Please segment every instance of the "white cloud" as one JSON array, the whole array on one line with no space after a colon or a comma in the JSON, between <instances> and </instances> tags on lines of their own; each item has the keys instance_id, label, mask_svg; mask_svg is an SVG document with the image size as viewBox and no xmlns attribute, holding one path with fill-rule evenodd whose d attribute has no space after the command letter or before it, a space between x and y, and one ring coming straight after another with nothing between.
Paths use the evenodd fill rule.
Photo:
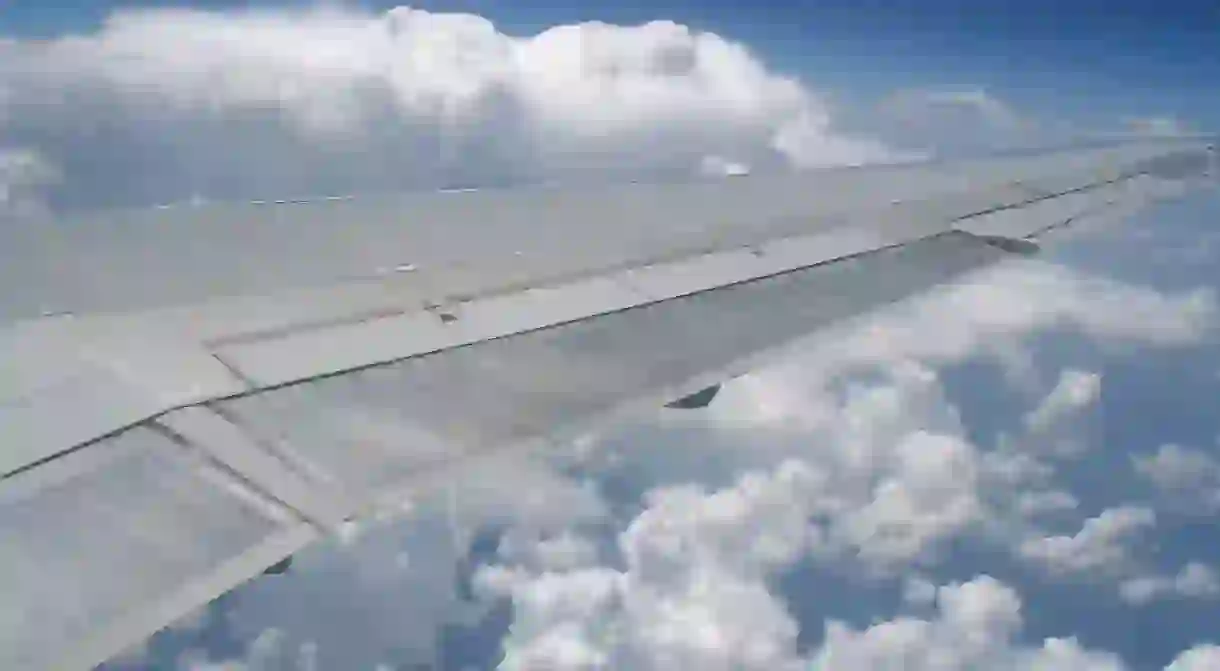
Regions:
<instances>
[{"instance_id":1,"label":"white cloud","mask_svg":"<svg viewBox=\"0 0 1220 671\"><path fill-rule=\"evenodd\" d=\"M306 643L294 646L288 644L284 632L272 627L262 631L250 642L242 659L220 661L209 659L206 651L191 649L180 655L175 664L178 671L317 671L316 646L311 643Z\"/></svg>"},{"instance_id":2,"label":"white cloud","mask_svg":"<svg viewBox=\"0 0 1220 671\"><path fill-rule=\"evenodd\" d=\"M1084 648L1076 638L1048 638L1032 645L1020 642L1022 623L1020 598L1012 588L988 576L982 576L968 582L941 586L936 592L937 611L932 618L922 619L906 616L876 623L861 631L831 620L827 625L825 642L812 656L812 668L866 671L965 671L972 669L1002 669L1008 671L1122 671L1128 667L1116 654ZM1200 646L1181 654L1165 671L1193 671L1212 668L1220 658L1220 648Z\"/></svg>"},{"instance_id":3,"label":"white cloud","mask_svg":"<svg viewBox=\"0 0 1220 671\"><path fill-rule=\"evenodd\" d=\"M749 166L729 160L723 157L714 155L708 155L701 160L700 167L700 172L707 175L720 176L729 176L744 175L750 172Z\"/></svg>"},{"instance_id":4,"label":"white cloud","mask_svg":"<svg viewBox=\"0 0 1220 671\"><path fill-rule=\"evenodd\" d=\"M978 532L1057 573L1083 573L1104 566L1115 580L1132 576L1130 549L1139 532L1152 526L1152 511L1134 507L1117 508L1088 521L1075 536L1059 536L1042 529L1043 522L1065 520L1079 505L1073 494L1053 487L1054 468L1026 449L1050 438L1079 437L1067 431L1100 400L1100 375L1066 369L1047 395L1027 414L1028 434L990 450L972 443L932 370L917 364L894 364L912 356L931 362L959 361L985 352L996 339L1023 337L1056 328L1075 327L1103 343L1133 339L1169 347L1201 342L1213 326L1211 298L1167 297L1147 289L1082 276L1047 266L1003 269L960 287L952 287L855 331L830 338L785 364L733 381L708 413L718 435L699 448L703 464L717 463L727 452L730 463L756 467L789 458L800 460L820 475L804 506L817 514L811 550L825 561L847 560L883 573L915 563L934 561L945 542ZM826 384L855 369L872 373L873 384L848 384L841 394ZM1145 328L1124 318L1131 313L1156 314L1155 327ZM638 449L658 456L672 467L674 450ZM707 475L693 464L684 477ZM1016 315L996 309L995 305L1009 305ZM628 458L649 459L629 449ZM1125 299L1107 305L1115 293Z\"/></svg>"},{"instance_id":5,"label":"white cloud","mask_svg":"<svg viewBox=\"0 0 1220 671\"><path fill-rule=\"evenodd\" d=\"M844 506L825 528L825 539L834 549L853 548L864 563L883 567L899 565L920 558L982 518L984 512L980 492L979 456L973 447L959 438L917 432L903 439L896 445L892 464L882 466L893 470L873 485L871 499Z\"/></svg>"},{"instance_id":6,"label":"white cloud","mask_svg":"<svg viewBox=\"0 0 1220 671\"><path fill-rule=\"evenodd\" d=\"M505 560L535 571L568 571L597 564L598 550L592 541L567 530L548 536L528 527L516 526L509 529L501 539L496 554Z\"/></svg>"},{"instance_id":7,"label":"white cloud","mask_svg":"<svg viewBox=\"0 0 1220 671\"><path fill-rule=\"evenodd\" d=\"M37 208L39 192L56 181L57 173L54 167L36 151L19 149L6 149L0 145L0 214L9 213L27 213ZM4 122L0 115L0 137L2 137ZM4 104L0 98L0 105Z\"/></svg>"},{"instance_id":8,"label":"white cloud","mask_svg":"<svg viewBox=\"0 0 1220 671\"><path fill-rule=\"evenodd\" d=\"M1203 342L1216 326L1217 300L1210 289L1164 294L1148 288L1096 276L1040 261L1011 263L971 277L944 290L912 302L899 311L888 314L852 342L840 346L855 357L883 361L909 355L935 361L957 361L988 351L998 344L1038 332L1060 329L1077 332L1101 343L1126 341L1156 346L1182 346Z\"/></svg>"},{"instance_id":9,"label":"white cloud","mask_svg":"<svg viewBox=\"0 0 1220 671\"><path fill-rule=\"evenodd\" d=\"M765 579L800 558L808 544L807 519L819 475L798 462L787 462L772 472L745 475L732 487L710 493L693 486L667 488L650 495L648 508L632 521L617 539L625 568L585 567L566 572L532 571L522 565L481 568L475 580L483 594L511 596L515 615L506 644L505 668L633 668L770 669L799 668L796 646L797 626L780 599L770 592Z\"/></svg>"},{"instance_id":10,"label":"white cloud","mask_svg":"<svg viewBox=\"0 0 1220 671\"><path fill-rule=\"evenodd\" d=\"M932 582L919 576L910 576L904 581L902 597L904 604L914 607L924 607L934 605L936 600L937 586Z\"/></svg>"},{"instance_id":11,"label":"white cloud","mask_svg":"<svg viewBox=\"0 0 1220 671\"><path fill-rule=\"evenodd\" d=\"M1099 401L1101 388L1101 378L1098 374L1072 370L1062 371L1058 384L1036 409L1026 416L1026 425L1033 431L1044 431L1067 415L1072 414Z\"/></svg>"},{"instance_id":12,"label":"white cloud","mask_svg":"<svg viewBox=\"0 0 1220 671\"><path fill-rule=\"evenodd\" d=\"M1164 444L1153 455L1131 456L1131 462L1135 472L1150 482L1159 490L1166 502L1178 511L1193 515L1208 516L1220 510L1220 459L1204 451L1172 444Z\"/></svg>"},{"instance_id":13,"label":"white cloud","mask_svg":"<svg viewBox=\"0 0 1220 671\"><path fill-rule=\"evenodd\" d=\"M1017 508L1024 517L1036 517L1044 515L1075 510L1079 504L1078 500L1069 493L1057 490L1033 491L1018 493Z\"/></svg>"},{"instance_id":14,"label":"white cloud","mask_svg":"<svg viewBox=\"0 0 1220 671\"><path fill-rule=\"evenodd\" d=\"M896 152L875 141L862 141L857 138L832 133L830 115L823 110L806 109L792 121L784 124L771 139L770 147L787 157L797 166L804 168L843 165L862 165L868 163L916 161L925 155L914 152Z\"/></svg>"},{"instance_id":15,"label":"white cloud","mask_svg":"<svg viewBox=\"0 0 1220 671\"><path fill-rule=\"evenodd\" d=\"M1040 460L1041 444L1073 438L1075 454L1098 436L1076 432L1100 400L1100 375L1066 369L1046 396L1028 413L1026 432L991 449L972 444L931 369L908 363L912 358L930 364L957 362L997 351L997 343L1019 343L1036 335L1059 331L1078 332L1104 347L1128 341L1167 348L1205 343L1215 326L1215 301L1207 291L1173 295L1093 277L1040 262L1015 264L988 272L815 342L814 347L784 364L746 376L728 385L709 413L729 444L753 459L801 458L826 470L837 507L820 530L825 556L852 556L881 569L932 558L941 542L977 531L1049 567L1085 560L1106 563L1107 552L1124 558L1128 535L1151 524L1150 511L1121 507L1087 523L1078 536L1048 536L1041 523L1065 518L1079 506L1074 496L1053 486L1054 467ZM861 370L885 381L872 386L850 385L841 399L826 383ZM1113 521L1135 524L1110 529ZM926 470L907 470L904 465L926 466Z\"/></svg>"},{"instance_id":16,"label":"white cloud","mask_svg":"<svg viewBox=\"0 0 1220 671\"><path fill-rule=\"evenodd\" d=\"M1117 671L1125 667L1118 657L1109 653L1085 649L1073 638L1047 638L1037 647L1021 645L1015 638L1022 628L1021 601L1012 588L988 576L983 576L968 582L943 586L937 592L937 613L930 619L903 617L877 623L861 631L837 622L828 623L825 642L812 659L813 668L840 668L864 671L963 671L980 668L1039 671Z\"/></svg>"},{"instance_id":17,"label":"white cloud","mask_svg":"<svg viewBox=\"0 0 1220 671\"><path fill-rule=\"evenodd\" d=\"M1031 506L1039 511L1071 508L1070 495L1037 487L1047 474L1043 466L1014 454L984 452L969 443L933 372L912 364L893 369L881 384L851 386L840 400L828 395L821 380L765 388L775 406L762 415L779 432L755 434L749 452L762 463L779 463L749 472L728 486L710 491L694 484L664 487L646 496L646 507L618 536L621 566L589 564L590 552L567 568L551 568L520 543L537 542L540 549L554 541L542 537L514 539L512 551L501 552L500 565L481 568L475 579L481 595L511 597L514 610L506 668L772 668L807 668L812 661L863 669L915 668L1122 669L1114 655L1084 650L1072 639L1048 639L1041 647L1025 648L1015 642L1021 626L1020 603L1011 589L989 579L939 589L925 580L907 580L904 599L912 607L938 606L932 621L901 617L858 632L845 625L830 623L825 645L809 654L796 648L797 624L770 579L800 561L832 562L836 570L892 573L932 556L940 544L973 532L983 521L1027 515L1023 494L1041 492L1048 503ZM1119 509L1085 525L1087 530L1068 540L1072 552L1102 556L1090 565L1112 562L1109 547L1128 535L1110 520L1142 513ZM801 443L795 450L767 443L795 438ZM801 394L813 389L813 412ZM789 411L802 422L795 426L785 420ZM1036 553L1059 560L1063 552ZM783 427L800 429L786 437Z\"/></svg>"},{"instance_id":18,"label":"white cloud","mask_svg":"<svg viewBox=\"0 0 1220 671\"><path fill-rule=\"evenodd\" d=\"M1120 595L1127 602L1138 605L1144 604L1159 598L1168 598L1211 599L1220 596L1220 579L1215 570L1204 564L1196 562L1192 562L1185 565L1175 576L1141 576L1127 580L1120 584Z\"/></svg>"},{"instance_id":19,"label":"white cloud","mask_svg":"<svg viewBox=\"0 0 1220 671\"><path fill-rule=\"evenodd\" d=\"M1151 509L1130 505L1107 509L1095 517L1086 520L1079 531L1073 536L1052 536L1028 539L1021 544L1018 551L1021 557L1036 564L1057 575L1070 574L1100 576L1119 574L1128 570L1133 561L1133 547L1143 533L1154 526L1156 517Z\"/></svg>"},{"instance_id":20,"label":"white cloud","mask_svg":"<svg viewBox=\"0 0 1220 671\"><path fill-rule=\"evenodd\" d=\"M721 404L723 414L753 417L761 421L812 412L811 424L822 421L817 404L809 402L817 384L804 384L795 409L786 407L783 390L789 379L831 380L854 372L871 371L913 360L925 365L945 365L983 356L998 363L1024 388L1040 386L1029 369L1027 346L1034 337L1049 334L1075 334L1089 339L1102 353L1123 352L1134 346L1171 349L1204 345L1214 337L1220 312L1213 287L1164 292L1148 287L1094 275L1042 260L1021 260L992 267L883 310L861 322L846 324L814 335L806 349L786 362L739 380L725 388L726 398L745 390L752 397L735 405ZM1099 391L1089 373L1066 373L1063 401L1070 400L1073 387L1079 392Z\"/></svg>"},{"instance_id":21,"label":"white cloud","mask_svg":"<svg viewBox=\"0 0 1220 671\"><path fill-rule=\"evenodd\" d=\"M1046 122L1040 122L1020 112L1007 102L980 87L943 87L939 88L905 89L889 94L876 105L870 123L864 124L898 146L925 148L936 154L973 153L1015 145L1020 146L1048 142L1052 129Z\"/></svg>"},{"instance_id":22,"label":"white cloud","mask_svg":"<svg viewBox=\"0 0 1220 671\"><path fill-rule=\"evenodd\" d=\"M839 399L823 388L826 379L798 365L761 372L734 384L719 408L713 405L713 417L720 423L730 450L747 440L751 449L741 457L762 460L790 455L805 464L818 477L810 479L806 513L819 515L814 530L812 551L827 560L851 559L862 567L884 572L912 563L933 559L942 543L973 528L987 513L981 494L988 467L978 449L968 441L955 409L947 403L938 377L932 370L910 363L886 371L880 385L851 385Z\"/></svg>"},{"instance_id":23,"label":"white cloud","mask_svg":"<svg viewBox=\"0 0 1220 671\"><path fill-rule=\"evenodd\" d=\"M445 480L448 488L431 492L422 502L433 511L452 505L455 524L469 529L488 524L527 526L531 533L555 533L573 525L595 523L609 517L609 511L594 483L569 477L556 471L542 453L527 454L504 453L458 464Z\"/></svg>"},{"instance_id":24,"label":"white cloud","mask_svg":"<svg viewBox=\"0 0 1220 671\"><path fill-rule=\"evenodd\" d=\"M1113 653L1086 649L1074 638L1048 638L1031 646L1022 642L1021 600L1012 588L988 576L931 589L934 614L928 619L905 616L879 621L862 630L834 620L827 622L823 642L804 657L791 650L792 624L757 582L747 586L719 574L704 575L696 594L686 593L680 601L642 585L631 586L635 576L585 570L567 574L518 575L510 590L517 616L502 668L592 669L597 668L672 668L749 669L848 668L861 671L950 671L985 668L1031 671L1121 671L1127 666ZM1169 669L1195 669L1187 664L1208 662L1211 649L1200 647L1181 655Z\"/></svg>"},{"instance_id":25,"label":"white cloud","mask_svg":"<svg viewBox=\"0 0 1220 671\"><path fill-rule=\"evenodd\" d=\"M828 622L823 643L813 656L813 668L848 668L862 671L899 668L919 670L970 668L984 663L988 655L998 647L1004 647L1010 638L1021 626L1019 598L1012 589L987 576L967 583L942 587L936 591L937 615L931 620L903 617L875 624L864 630L858 630L839 622Z\"/></svg>"},{"instance_id":26,"label":"white cloud","mask_svg":"<svg viewBox=\"0 0 1220 671\"><path fill-rule=\"evenodd\" d=\"M1189 563L1174 578L1174 588L1176 592L1184 596L1193 597L1214 597L1220 594L1220 579L1214 569L1199 563Z\"/></svg>"},{"instance_id":27,"label":"white cloud","mask_svg":"<svg viewBox=\"0 0 1220 671\"><path fill-rule=\"evenodd\" d=\"M1200 645L1180 654L1164 671L1211 671L1220 667L1220 646L1212 645Z\"/></svg>"},{"instance_id":28,"label":"white cloud","mask_svg":"<svg viewBox=\"0 0 1220 671\"><path fill-rule=\"evenodd\" d=\"M920 610L934 609L928 618L901 615L860 629L829 619L821 644L803 653L795 647L795 624L766 578L795 559L800 533L772 534L794 526L787 503L773 498L775 491L790 491L804 469L791 464L769 476L745 478L733 488L703 494L686 487L657 494L651 504L620 536L625 568L583 566L573 570L539 571L520 566L484 566L475 579L482 595L511 597L515 615L506 646L505 669L686 668L725 669L849 668L864 671L907 670L948 671L984 668L1038 671L1120 671L1128 668L1116 654L1084 648L1075 638L1053 638L1027 643L1023 635L1022 600L1013 588L988 576L938 587L922 579L907 580L905 603ZM1202 646L1179 656L1171 670L1187 669L1210 660L1211 649ZM745 543L758 540L755 551Z\"/></svg>"},{"instance_id":29,"label":"white cloud","mask_svg":"<svg viewBox=\"0 0 1220 671\"><path fill-rule=\"evenodd\" d=\"M742 44L664 20L631 27L592 22L551 28L534 35L509 36L481 16L441 14L401 7L378 15L348 8L217 13L198 10L126 11L112 15L97 33L43 41L9 40L0 43L0 132L40 152L64 173L54 195L68 203L184 200L194 194L221 198L322 191L400 188L455 183L579 179L591 173L697 172L712 157L728 157L720 167L857 163L894 157L881 143L839 133L824 101L794 79L774 74ZM99 171L94 167L121 162L125 170Z\"/></svg>"},{"instance_id":30,"label":"white cloud","mask_svg":"<svg viewBox=\"0 0 1220 671\"><path fill-rule=\"evenodd\" d=\"M1079 457L1089 446L1089 439L1096 436L1079 435L1082 424L1088 427L1091 409L1095 410L1101 398L1101 375L1075 370L1064 370L1056 385L1037 407L1024 417L1027 434L1021 442L1030 449L1063 457Z\"/></svg>"}]
</instances>

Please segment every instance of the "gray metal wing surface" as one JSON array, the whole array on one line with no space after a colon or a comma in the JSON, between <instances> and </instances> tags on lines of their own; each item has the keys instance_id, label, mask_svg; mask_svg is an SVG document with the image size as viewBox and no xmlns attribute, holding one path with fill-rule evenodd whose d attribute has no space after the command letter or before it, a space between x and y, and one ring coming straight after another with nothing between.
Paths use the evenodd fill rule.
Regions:
<instances>
[{"instance_id":1,"label":"gray metal wing surface","mask_svg":"<svg viewBox=\"0 0 1220 671\"><path fill-rule=\"evenodd\" d=\"M1062 226L1123 216L1155 199L1173 197L1215 171L1215 153L1203 140L1154 141L965 162L816 171L666 184L419 194L373 198L170 207L73 219L5 224L0 243L0 586L0 669L87 669L355 518L443 480L446 467L480 454L544 445L644 407L658 406L749 370L813 333L1011 257L1036 252L1038 236Z\"/></svg>"}]
</instances>

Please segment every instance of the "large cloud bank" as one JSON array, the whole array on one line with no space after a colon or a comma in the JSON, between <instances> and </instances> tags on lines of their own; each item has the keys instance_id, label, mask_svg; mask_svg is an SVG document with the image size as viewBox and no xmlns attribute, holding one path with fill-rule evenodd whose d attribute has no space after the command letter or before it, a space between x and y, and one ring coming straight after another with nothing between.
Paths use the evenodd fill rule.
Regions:
<instances>
[{"instance_id":1,"label":"large cloud bank","mask_svg":"<svg viewBox=\"0 0 1220 671\"><path fill-rule=\"evenodd\" d=\"M628 27L594 23L556 27L531 36L511 37L479 15L433 13L402 7L377 15L341 9L282 12L213 13L187 10L123 12L113 15L97 33L42 41L0 40L0 146L36 157L63 177L52 194L63 206L215 198L583 178L592 175L688 174L703 169L738 171L747 166L862 163L890 156L880 143L835 133L824 101L794 79L772 73L742 44L666 21Z\"/></svg>"}]
</instances>

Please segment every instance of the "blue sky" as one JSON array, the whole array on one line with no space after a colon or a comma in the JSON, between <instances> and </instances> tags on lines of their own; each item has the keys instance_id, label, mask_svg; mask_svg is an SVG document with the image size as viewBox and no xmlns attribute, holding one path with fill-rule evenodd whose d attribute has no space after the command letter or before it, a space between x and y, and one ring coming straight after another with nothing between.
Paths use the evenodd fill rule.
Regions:
<instances>
[{"instance_id":1,"label":"blue sky","mask_svg":"<svg viewBox=\"0 0 1220 671\"><path fill-rule=\"evenodd\" d=\"M651 653L688 654L707 668L810 668L826 641L827 619L846 622L858 636L835 639L840 660L884 650L886 633L915 626L915 641L944 656L981 637L980 659L1023 669L1050 637L1076 637L1096 666L1061 661L1045 669L1104 669L1107 650L1136 670L1159 670L1191 646L1220 642L1220 427L1213 402L1220 392L1220 196L1213 192L1150 209L1127 225L1066 243L1033 262L1007 267L886 313L873 324L736 382L705 413L648 415L554 455L523 457L464 477L460 511L442 511L436 500L356 541L306 550L287 576L251 582L109 668L262 671L319 668L373 668L376 662L490 666L506 647L537 652L551 639L638 661ZM583 33L614 64L652 85L616 98L603 74L563 70L568 42L529 52L532 78L494 78L505 36L483 34L440 56L415 49L431 35L452 36L455 26L425 21L411 40L363 45L341 30L341 58L318 66L311 57L334 46L332 27L282 15L271 29L225 13L218 22L166 21L99 34L101 20L120 3L8 3L0 6L0 49L0 159L0 205L24 213L205 198L283 198L305 193L432 187L447 180L502 181L818 165L886 160L903 140L936 150L1025 139L1026 126L1114 129L1132 118L1172 117L1195 129L1220 129L1220 7L1213 2L914 2L703 2L667 0L634 5L473 0L424 2L422 8L480 13L511 37L590 18L630 24L666 18L746 43L758 61L704 49L682 34ZM668 48L705 62L718 86L685 88L663 64ZM786 667L714 666L753 642L773 643ZM707 622L729 645L682 630L683 622ZM820 534L805 538L785 511L807 514ZM621 645L602 640L599 622L637 637ZM1172 442L1204 466L1183 477ZM68 32L88 38L66 50L43 41ZM674 641L648 639L647 624L675 627ZM701 593L670 576L712 576ZM401 70L374 57L389 48L411 66ZM469 525L473 541L446 525L451 513ZM255 47L210 35L229 26ZM980 608L955 615L950 606L962 595ZM805 87L796 93L774 74L797 74ZM1201 566L1192 580L1171 580L1192 561ZM541 75L556 75L564 87L534 87ZM927 584L940 585L941 605L927 603ZM648 620L671 606L690 617ZM384 3L356 3L372 21ZM251 3L196 3L223 12ZM779 556L751 551L766 540Z\"/></svg>"}]
</instances>

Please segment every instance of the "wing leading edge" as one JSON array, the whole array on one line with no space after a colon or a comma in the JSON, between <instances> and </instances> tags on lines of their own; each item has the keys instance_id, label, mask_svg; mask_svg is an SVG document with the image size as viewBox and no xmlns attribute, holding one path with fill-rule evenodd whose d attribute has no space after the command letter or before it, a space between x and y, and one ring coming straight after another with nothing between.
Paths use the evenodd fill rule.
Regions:
<instances>
[{"instance_id":1,"label":"wing leading edge","mask_svg":"<svg viewBox=\"0 0 1220 671\"><path fill-rule=\"evenodd\" d=\"M0 332L7 370L0 388L0 427L7 440L0 458L0 590L0 664L6 668L88 668L327 534L345 520L436 485L443 468L494 451L542 446L634 411L690 397L795 346L805 337L1005 259L1037 251L1037 241L1069 224L1089 225L1179 193L1215 159L1202 142L1154 143L960 166L860 169L832 174L863 193L898 179L939 185L883 206L813 200L779 215L754 202L766 224L690 226L677 237L618 247L614 254L573 249L572 262L547 264L542 272L515 261L473 264L451 259L347 279L215 295L194 284L174 302L124 309L103 301L96 312L17 321ZM688 196L642 186L637 201L683 213ZM737 177L720 185L743 198L777 188L762 178ZM810 189L818 174L777 178L790 188Z\"/></svg>"}]
</instances>

